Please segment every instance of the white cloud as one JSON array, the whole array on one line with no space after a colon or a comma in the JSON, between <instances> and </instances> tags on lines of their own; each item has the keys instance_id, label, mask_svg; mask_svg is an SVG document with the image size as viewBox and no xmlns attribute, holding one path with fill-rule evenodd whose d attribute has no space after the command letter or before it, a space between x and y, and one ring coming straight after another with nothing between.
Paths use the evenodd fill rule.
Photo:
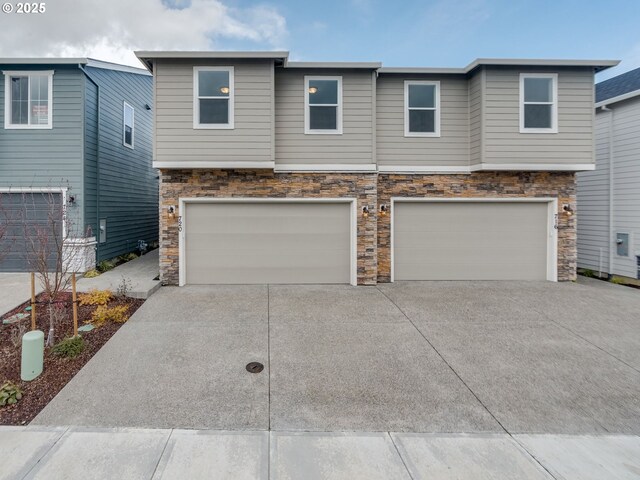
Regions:
<instances>
[{"instance_id":1,"label":"white cloud","mask_svg":"<svg viewBox=\"0 0 640 480\"><path fill-rule=\"evenodd\" d=\"M204 50L220 48L220 44L226 40L254 44L257 50L281 48L287 37L286 21L274 8L262 5L246 9L229 8L218 0L85 0L57 0L47 2L47 13L35 15L0 14L0 56L87 56L104 60L140 66L132 50Z\"/></svg>"}]
</instances>

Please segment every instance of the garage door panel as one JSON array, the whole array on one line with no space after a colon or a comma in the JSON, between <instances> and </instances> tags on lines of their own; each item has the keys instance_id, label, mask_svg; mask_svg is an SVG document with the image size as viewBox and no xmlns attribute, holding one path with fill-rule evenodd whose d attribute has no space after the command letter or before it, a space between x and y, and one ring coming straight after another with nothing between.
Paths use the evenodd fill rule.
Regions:
<instances>
[{"instance_id":1,"label":"garage door panel","mask_svg":"<svg viewBox=\"0 0 640 480\"><path fill-rule=\"evenodd\" d=\"M351 219L351 208L349 203L314 203L248 202L234 203L215 202L187 204L185 227L186 282L191 284L258 283L349 283L351 274L350 259Z\"/></svg>"},{"instance_id":2,"label":"garage door panel","mask_svg":"<svg viewBox=\"0 0 640 480\"><path fill-rule=\"evenodd\" d=\"M488 202L424 202L408 203L396 202L394 209L394 279L401 280L529 280L547 279L548 203Z\"/></svg>"}]
</instances>

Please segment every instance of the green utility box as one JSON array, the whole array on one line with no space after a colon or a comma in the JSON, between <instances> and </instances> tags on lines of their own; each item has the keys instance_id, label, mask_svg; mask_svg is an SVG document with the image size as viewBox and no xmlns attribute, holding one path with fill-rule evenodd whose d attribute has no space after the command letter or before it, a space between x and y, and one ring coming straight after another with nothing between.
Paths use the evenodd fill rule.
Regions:
<instances>
[{"instance_id":1,"label":"green utility box","mask_svg":"<svg viewBox=\"0 0 640 480\"><path fill-rule=\"evenodd\" d=\"M38 377L43 372L44 342L44 333L38 330L34 330L26 333L22 338L21 378L24 381L31 381Z\"/></svg>"}]
</instances>

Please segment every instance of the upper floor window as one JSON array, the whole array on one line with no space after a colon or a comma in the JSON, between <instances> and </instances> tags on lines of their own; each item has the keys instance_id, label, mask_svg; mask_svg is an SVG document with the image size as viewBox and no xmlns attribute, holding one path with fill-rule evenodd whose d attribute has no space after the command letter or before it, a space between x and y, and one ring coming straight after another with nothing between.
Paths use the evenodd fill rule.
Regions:
<instances>
[{"instance_id":1,"label":"upper floor window","mask_svg":"<svg viewBox=\"0 0 640 480\"><path fill-rule=\"evenodd\" d=\"M440 137L440 82L436 81L405 81L404 87L405 109L404 115L405 133L406 137Z\"/></svg>"},{"instance_id":2,"label":"upper floor window","mask_svg":"<svg viewBox=\"0 0 640 480\"><path fill-rule=\"evenodd\" d=\"M132 149L134 148L134 119L135 113L134 108L125 101L123 109L123 145Z\"/></svg>"},{"instance_id":3,"label":"upper floor window","mask_svg":"<svg viewBox=\"0 0 640 480\"><path fill-rule=\"evenodd\" d=\"M194 129L234 129L234 67L194 67Z\"/></svg>"},{"instance_id":4,"label":"upper floor window","mask_svg":"<svg viewBox=\"0 0 640 480\"><path fill-rule=\"evenodd\" d=\"M305 134L342 134L342 77L320 76L305 76Z\"/></svg>"},{"instance_id":5,"label":"upper floor window","mask_svg":"<svg viewBox=\"0 0 640 480\"><path fill-rule=\"evenodd\" d=\"M557 122L557 74L520 74L520 133L557 133L558 129Z\"/></svg>"},{"instance_id":6,"label":"upper floor window","mask_svg":"<svg viewBox=\"0 0 640 480\"><path fill-rule=\"evenodd\" d=\"M10 72L5 70L5 125L5 129L52 129L52 87L53 71Z\"/></svg>"}]
</instances>

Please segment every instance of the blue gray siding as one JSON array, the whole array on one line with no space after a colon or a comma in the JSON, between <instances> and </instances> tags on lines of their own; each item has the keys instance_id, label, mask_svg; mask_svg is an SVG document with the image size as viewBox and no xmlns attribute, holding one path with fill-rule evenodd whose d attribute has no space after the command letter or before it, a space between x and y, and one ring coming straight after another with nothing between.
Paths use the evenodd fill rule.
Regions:
<instances>
[{"instance_id":1,"label":"blue gray siding","mask_svg":"<svg viewBox=\"0 0 640 480\"><path fill-rule=\"evenodd\" d=\"M86 71L93 81L99 85L99 110L95 121L98 102L90 86L86 87L87 103L86 112L88 123L85 131L87 150L97 148L96 153L87 152L85 176L88 185L97 185L95 207L89 206L86 213L94 217L87 220L97 234L96 226L99 219L107 219L107 242L98 245L97 260L107 259L134 250L139 239L149 242L158 240L158 189L157 172L152 169L152 110L146 110L145 105L152 106L152 77L113 70L87 67ZM135 108L134 150L123 145L123 101ZM92 126L96 121L99 133L96 139ZM94 156L96 167L92 165Z\"/></svg>"},{"instance_id":2,"label":"blue gray siding","mask_svg":"<svg viewBox=\"0 0 640 480\"><path fill-rule=\"evenodd\" d=\"M5 76L0 74L0 187L69 187L69 194L75 195L77 204L69 208L70 219L80 232L84 224L83 211L84 200L83 195L83 74L77 67L50 66L0 65L0 71L54 70L53 81L53 110L52 129L36 130L4 129L5 87Z\"/></svg>"}]
</instances>

